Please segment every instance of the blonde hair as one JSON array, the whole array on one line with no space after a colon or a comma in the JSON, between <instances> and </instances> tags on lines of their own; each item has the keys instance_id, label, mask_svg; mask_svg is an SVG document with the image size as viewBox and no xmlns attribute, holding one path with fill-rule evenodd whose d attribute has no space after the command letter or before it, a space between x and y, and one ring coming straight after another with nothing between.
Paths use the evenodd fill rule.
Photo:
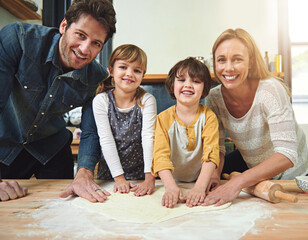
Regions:
<instances>
[{"instance_id":1,"label":"blonde hair","mask_svg":"<svg viewBox=\"0 0 308 240\"><path fill-rule=\"evenodd\" d=\"M248 51L250 64L251 64L251 68L249 70L247 78L249 80L263 80L268 78L273 77L279 80L281 84L285 87L289 96L291 95L290 90L286 85L283 80L283 79L273 76L266 66L262 56L254 40L248 32L240 28L234 29L228 29L223 32L216 40L212 48L214 72L215 76L215 81L221 84L221 82L217 76L216 72L215 61L215 57L216 51L219 45L223 42L227 40L233 39L237 39L241 41L246 47Z\"/></svg>"},{"instance_id":2,"label":"blonde hair","mask_svg":"<svg viewBox=\"0 0 308 240\"><path fill-rule=\"evenodd\" d=\"M147 66L147 57L144 51L140 48L132 44L125 44L116 48L112 53L110 57L109 64L109 66L113 67L115 62L118 60L124 60L131 63L136 61L139 62L144 72L143 74L147 73L146 72ZM97 88L96 93L97 94L107 91L114 88L113 79L110 75L100 83ZM144 89L139 86L136 90L136 93L134 97L137 103L140 107L144 107L141 103L142 98L146 92Z\"/></svg>"}]
</instances>

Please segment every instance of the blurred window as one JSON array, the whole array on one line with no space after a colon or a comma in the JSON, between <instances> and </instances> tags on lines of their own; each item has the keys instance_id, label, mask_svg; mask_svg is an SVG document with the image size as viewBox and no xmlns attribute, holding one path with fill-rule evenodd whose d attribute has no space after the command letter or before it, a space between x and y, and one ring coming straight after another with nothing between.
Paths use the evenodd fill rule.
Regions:
<instances>
[{"instance_id":1,"label":"blurred window","mask_svg":"<svg viewBox=\"0 0 308 240\"><path fill-rule=\"evenodd\" d=\"M308 33L307 29L308 17L307 11L308 7L308 0L288 0L289 14L289 32L291 45L292 69L292 102L295 113L296 118L299 124L308 124L308 57Z\"/></svg>"}]
</instances>

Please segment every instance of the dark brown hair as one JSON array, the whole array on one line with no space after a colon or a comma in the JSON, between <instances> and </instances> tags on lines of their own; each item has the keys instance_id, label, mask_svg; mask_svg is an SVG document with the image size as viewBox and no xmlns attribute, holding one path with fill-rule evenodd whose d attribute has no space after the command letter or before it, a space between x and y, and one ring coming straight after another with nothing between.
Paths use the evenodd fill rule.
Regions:
<instances>
[{"instance_id":1,"label":"dark brown hair","mask_svg":"<svg viewBox=\"0 0 308 240\"><path fill-rule=\"evenodd\" d=\"M65 18L67 22L66 31L72 23L77 22L82 14L89 14L105 27L107 31L107 36L106 41L113 36L116 31L116 26L115 28L116 20L115 16L116 14L112 4L109 0L75 0L69 8L65 14Z\"/></svg>"},{"instance_id":2,"label":"dark brown hair","mask_svg":"<svg viewBox=\"0 0 308 240\"><path fill-rule=\"evenodd\" d=\"M183 72L184 71L188 70L188 75L192 78L197 78L201 80L204 84L204 87L203 92L201 98L203 98L207 96L210 90L212 81L209 71L206 65L201 62L195 58L191 57L189 57L184 60L180 61L169 71L168 76L165 83L166 88L171 97L171 98L175 99L174 90L174 84L175 78L181 76Z\"/></svg>"}]
</instances>

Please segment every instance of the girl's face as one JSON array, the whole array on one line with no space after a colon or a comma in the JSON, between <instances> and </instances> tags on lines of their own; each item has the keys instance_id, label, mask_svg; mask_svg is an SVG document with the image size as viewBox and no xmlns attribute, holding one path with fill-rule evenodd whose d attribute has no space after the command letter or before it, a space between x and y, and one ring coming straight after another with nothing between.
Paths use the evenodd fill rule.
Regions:
<instances>
[{"instance_id":1,"label":"girl's face","mask_svg":"<svg viewBox=\"0 0 308 240\"><path fill-rule=\"evenodd\" d=\"M204 87L204 82L203 82L198 78L191 78L188 73L188 70L182 70L178 72L182 74L180 75L175 77L174 84L174 94L176 98L177 102L177 104L183 104L181 105L191 106L195 104L199 104L203 91Z\"/></svg>"},{"instance_id":2,"label":"girl's face","mask_svg":"<svg viewBox=\"0 0 308 240\"><path fill-rule=\"evenodd\" d=\"M234 38L235 39L226 40L221 43L217 48L215 52L215 66L216 74L219 79L222 83L225 88L229 89L233 89L237 88L241 85L247 83L247 78L250 67L249 54L247 49L245 45L238 39Z\"/></svg>"},{"instance_id":3,"label":"girl's face","mask_svg":"<svg viewBox=\"0 0 308 240\"><path fill-rule=\"evenodd\" d=\"M136 62L128 62L124 60L116 60L112 68L110 65L108 68L111 76L114 78L115 84L115 89L119 88L123 91L128 92L135 91L140 85L144 75L144 71L140 63L135 61Z\"/></svg>"}]
</instances>

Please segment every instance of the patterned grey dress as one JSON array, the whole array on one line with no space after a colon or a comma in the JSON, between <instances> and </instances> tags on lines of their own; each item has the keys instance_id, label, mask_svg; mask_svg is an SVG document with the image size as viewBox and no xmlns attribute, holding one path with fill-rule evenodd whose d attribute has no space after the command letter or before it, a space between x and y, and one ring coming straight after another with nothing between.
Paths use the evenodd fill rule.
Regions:
<instances>
[{"instance_id":1,"label":"patterned grey dress","mask_svg":"<svg viewBox=\"0 0 308 240\"><path fill-rule=\"evenodd\" d=\"M125 178L128 180L135 180L144 179L145 176L144 171L144 166L143 153L141 133L142 129L142 113L141 109L137 104L128 112L120 112L116 106L111 89L107 92L109 100L108 111L108 116L113 136L114 137L118 153L120 160L124 173ZM109 180L113 179L107 164L104 157L102 152L102 158L99 163L97 175L98 179Z\"/></svg>"}]
</instances>

